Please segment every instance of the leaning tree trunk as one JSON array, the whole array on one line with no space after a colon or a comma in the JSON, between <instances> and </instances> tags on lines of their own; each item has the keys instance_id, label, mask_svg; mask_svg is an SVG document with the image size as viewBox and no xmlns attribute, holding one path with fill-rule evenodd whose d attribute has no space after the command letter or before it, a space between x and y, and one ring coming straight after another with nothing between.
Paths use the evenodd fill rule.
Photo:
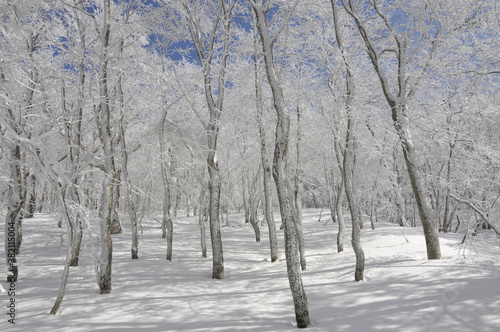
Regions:
<instances>
[{"instance_id":1,"label":"leaning tree trunk","mask_svg":"<svg viewBox=\"0 0 500 332\"><path fill-rule=\"evenodd\" d=\"M361 218L361 212L354 182L356 178L355 158L357 141L356 140L356 127L357 121L353 106L353 102L355 90L354 74L348 52L343 43L340 26L337 3L335 0L331 0L333 15L335 32L337 43L341 53L346 72L346 84L344 98L344 105L346 110L347 124L345 146L343 165L343 177L346 195L349 205L352 222L352 236L351 243L356 256L355 277L355 281L362 281L364 277L365 256L360 241L362 221Z\"/></svg>"},{"instance_id":2,"label":"leaning tree trunk","mask_svg":"<svg viewBox=\"0 0 500 332\"><path fill-rule=\"evenodd\" d=\"M275 181L282 221L284 226L285 246L285 250L287 265L287 273L294 303L297 323L299 327L305 327L310 325L307 298L303 285L300 270L300 259L297 241L297 230L293 217L291 197L290 193L288 189L290 186L289 179L286 173L287 151L289 135L288 131L289 119L284 113L278 119L276 130L276 140L273 167L273 176Z\"/></svg>"},{"instance_id":3,"label":"leaning tree trunk","mask_svg":"<svg viewBox=\"0 0 500 332\"><path fill-rule=\"evenodd\" d=\"M264 212L266 221L268 226L271 258L271 263L279 260L276 230L272 209L272 204L271 179L272 175L271 168L268 158L266 139L266 134L263 119L263 111L262 90L260 70L258 52L257 54L258 36L256 33L254 39L254 67L255 79L256 101L256 113L259 132L261 152L261 160L263 171L264 199Z\"/></svg>"},{"instance_id":4,"label":"leaning tree trunk","mask_svg":"<svg viewBox=\"0 0 500 332\"><path fill-rule=\"evenodd\" d=\"M259 32L262 46L267 77L273 97L274 107L277 117L273 166L273 175L276 186L280 208L281 217L284 224L285 248L288 278L294 304L296 320L298 328L306 328L310 323L307 297L303 286L300 267L300 261L298 250L296 229L293 218L291 195L289 191L291 184L287 174L288 147L290 132L290 117L286 105L280 80L277 76L273 52L273 40L270 35L266 13L268 13L261 0L248 0L253 10L256 26Z\"/></svg>"},{"instance_id":5,"label":"leaning tree trunk","mask_svg":"<svg viewBox=\"0 0 500 332\"><path fill-rule=\"evenodd\" d=\"M70 261L70 266L74 267L78 266L81 246L82 241L83 237L83 227L81 217L79 213L77 213L75 219L75 226L76 230L75 239L73 242L73 246L74 246L73 250L71 250L71 254L72 254Z\"/></svg>"},{"instance_id":6,"label":"leaning tree trunk","mask_svg":"<svg viewBox=\"0 0 500 332\"><path fill-rule=\"evenodd\" d=\"M266 165L262 165L268 169L264 168L263 178L264 184L264 196L265 200L264 202L265 206L264 208L265 212L265 216L268 227L270 246L271 262L278 261L279 257L276 230L272 209L272 204L271 181L271 171L270 167L267 162L267 155L266 158Z\"/></svg>"},{"instance_id":7,"label":"leaning tree trunk","mask_svg":"<svg viewBox=\"0 0 500 332\"><path fill-rule=\"evenodd\" d=\"M419 87L420 79L411 86L408 82L407 66L416 52L409 52L409 42L405 31L402 35L398 35L397 30L391 24L390 20L377 8L376 2L371 4L377 13L378 17L384 21L391 33L389 38L394 38L396 61L397 65L394 71L395 82L389 83L389 79L381 65L380 58L387 49L380 50L370 36L365 21L361 19L357 12L356 6L352 0L342 0L345 10L355 21L358 29L366 47L367 53L381 84L384 95L391 109L393 124L399 138L419 213L425 236L428 259L441 259L439 239L437 214L432 210L420 170L418 154L414 146L410 131L410 119L408 113L408 103L415 94ZM439 47L444 27L440 26L436 29L432 42L432 47L427 54L426 62L422 69L421 76L425 76L432 68L430 64Z\"/></svg>"},{"instance_id":8,"label":"leaning tree trunk","mask_svg":"<svg viewBox=\"0 0 500 332\"><path fill-rule=\"evenodd\" d=\"M407 110L405 105L395 105L394 103L392 112L394 124L398 133L402 147L405 160L415 198L423 228L426 244L428 259L441 259L440 245L437 221L434 211L432 210L418 166L417 160L417 156L409 130Z\"/></svg>"},{"instance_id":9,"label":"leaning tree trunk","mask_svg":"<svg viewBox=\"0 0 500 332\"><path fill-rule=\"evenodd\" d=\"M68 252L63 272L61 279L61 284L60 291L52 308L50 312L51 315L56 315L57 311L59 310L63 300L65 293L70 268L73 255L74 243L74 229L73 224L70 219L70 215L66 204L64 194L65 190L60 187L60 184L56 183L55 186L58 186L58 194L61 205L62 213L68 227L69 234L68 235L69 242L68 245Z\"/></svg>"}]
</instances>

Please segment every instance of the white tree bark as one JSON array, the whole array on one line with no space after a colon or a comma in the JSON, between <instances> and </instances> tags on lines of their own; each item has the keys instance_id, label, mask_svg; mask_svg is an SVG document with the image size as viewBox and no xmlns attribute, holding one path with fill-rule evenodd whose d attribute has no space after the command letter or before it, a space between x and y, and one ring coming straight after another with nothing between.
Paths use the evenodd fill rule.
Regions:
<instances>
[{"instance_id":1,"label":"white tree bark","mask_svg":"<svg viewBox=\"0 0 500 332\"><path fill-rule=\"evenodd\" d=\"M391 33L389 38L394 38L395 48L388 51L394 51L397 57L397 94L393 93L389 81L380 64L380 59L385 49L381 51L376 48L373 39L369 36L366 24L358 15L358 5L352 0L341 0L347 12L355 21L358 29L367 49L368 54L380 81L384 95L391 109L393 122L395 128L399 138L420 217L423 226L426 243L428 259L441 259L439 240L437 217L431 207L420 171L418 153L415 148L410 132L410 123L408 113L408 102L415 93L418 87L419 80L408 90L406 68L412 54L407 54L409 43L407 34L399 35L391 25L389 20L380 10L376 1L370 4ZM429 64L438 46L443 27L441 25L436 31L427 60L422 69L422 75L426 74L429 69Z\"/></svg>"},{"instance_id":2,"label":"white tree bark","mask_svg":"<svg viewBox=\"0 0 500 332\"><path fill-rule=\"evenodd\" d=\"M302 87L301 83L302 75L302 64L300 61L299 66L298 90L297 93L298 94L296 111L297 117L297 127L296 150L296 171L294 179L294 184L295 184L293 192L294 196L294 210L296 214L294 219L297 230L297 239L299 247L300 261L302 270L306 270L307 264L305 254L305 244L303 235L302 214L302 202L300 186L301 176L301 141L302 137L301 126L301 100L300 96Z\"/></svg>"},{"instance_id":3,"label":"white tree bark","mask_svg":"<svg viewBox=\"0 0 500 332\"><path fill-rule=\"evenodd\" d=\"M403 195L403 175L400 169L399 162L397 156L397 152L396 148L393 153L394 165L394 170L396 174L396 178L394 184L395 198L396 216L395 214L396 222L401 226L406 226L406 206L405 201Z\"/></svg>"},{"instance_id":4,"label":"white tree bark","mask_svg":"<svg viewBox=\"0 0 500 332\"><path fill-rule=\"evenodd\" d=\"M130 178L128 170L128 152L126 146L125 135L125 131L123 122L124 114L122 113L119 123L119 127L121 139L120 139L122 154L122 174L125 186L125 198L127 210L128 211L131 225L131 259L138 259L138 247L139 243L138 226L137 214L135 206L132 195Z\"/></svg>"},{"instance_id":5,"label":"white tree bark","mask_svg":"<svg viewBox=\"0 0 500 332\"><path fill-rule=\"evenodd\" d=\"M163 213L162 220L162 229L166 238L167 246L166 260L172 261L173 239L173 224L170 211L171 203L171 185L169 177L168 165L168 161L166 159L165 143L164 139L165 133L165 123L167 115L168 109L165 104L160 124L160 132L159 139L160 137L161 175L164 193L163 201L162 206Z\"/></svg>"},{"instance_id":6,"label":"white tree bark","mask_svg":"<svg viewBox=\"0 0 500 332\"><path fill-rule=\"evenodd\" d=\"M261 160L263 171L264 199L264 212L266 221L268 226L271 258L272 263L279 259L276 231L272 208L271 176L272 178L271 166L269 162L268 157L266 138L266 133L263 118L263 109L262 90L260 70L260 57L257 50L258 44L258 33L255 31L254 40L254 65L256 100L256 114L258 127L259 131ZM256 29L254 24L254 30Z\"/></svg>"},{"instance_id":7,"label":"white tree bark","mask_svg":"<svg viewBox=\"0 0 500 332\"><path fill-rule=\"evenodd\" d=\"M85 33L85 27L80 22L79 16L76 10L74 12L78 28L80 44L80 52L78 62L78 96L74 118L70 125L72 142L69 153L71 161L71 174L73 189L73 196L80 205L81 203L81 196L78 189L80 177L78 173L78 169L80 166L80 159L82 132L83 113L84 103L84 87L86 74L84 68L85 54L86 50ZM75 239L73 242L74 247L71 252L72 256L70 260L70 266L78 266L81 246L83 235L83 227L80 214L77 213L75 217L75 221L74 229Z\"/></svg>"},{"instance_id":8,"label":"white tree bark","mask_svg":"<svg viewBox=\"0 0 500 332\"><path fill-rule=\"evenodd\" d=\"M259 196L258 184L261 174L261 167L259 167L257 173L253 179L249 178L246 182L247 182L249 200L248 198L249 212L249 221L252 226L253 227L256 239L256 242L260 242L260 233L258 217L258 206L261 199ZM246 175L246 176L250 176L249 175L248 171ZM246 170L245 166L243 169Z\"/></svg>"},{"instance_id":9,"label":"white tree bark","mask_svg":"<svg viewBox=\"0 0 500 332\"><path fill-rule=\"evenodd\" d=\"M343 165L343 177L346 195L350 208L352 223L352 232L351 243L356 256L355 277L355 281L362 281L364 277L365 255L360 243L361 229L361 213L359 205L359 198L357 194L355 181L357 176L356 172L355 161L357 142L356 134L357 120L353 104L355 89L354 74L349 55L345 47L340 30L340 25L336 0L331 0L337 44L341 53L346 72L346 90L343 99L347 117L347 125Z\"/></svg>"},{"instance_id":10,"label":"white tree bark","mask_svg":"<svg viewBox=\"0 0 500 332\"><path fill-rule=\"evenodd\" d=\"M206 223L208 218L207 213L206 194L206 189L204 185L202 185L199 198L199 204L198 213L200 232L200 240L202 255L203 259L207 257L206 236Z\"/></svg>"},{"instance_id":11,"label":"white tree bark","mask_svg":"<svg viewBox=\"0 0 500 332\"><path fill-rule=\"evenodd\" d=\"M289 191L291 185L287 172L288 148L290 132L290 117L285 102L283 92L280 81L277 75L274 59L273 48L274 39L271 38L268 26L266 5L260 0L248 0L253 10L257 28L259 32L262 46L267 77L273 96L274 106L277 116L277 122L275 138L275 147L273 165L273 176L275 181L278 197L280 207L281 217L284 224L285 246L285 250L287 265L287 272L294 305L297 324L298 328L306 328L310 323L307 298L303 285L300 268L300 259L298 254L297 235L292 213L293 206L292 197Z\"/></svg>"},{"instance_id":12,"label":"white tree bark","mask_svg":"<svg viewBox=\"0 0 500 332\"><path fill-rule=\"evenodd\" d=\"M344 180L341 180L337 193L335 209L338 221L337 246L337 252L344 252L344 243L343 239L345 234L345 224L343 216L343 202L344 198L345 188Z\"/></svg>"},{"instance_id":13,"label":"white tree bark","mask_svg":"<svg viewBox=\"0 0 500 332\"><path fill-rule=\"evenodd\" d=\"M105 177L103 183L103 195L101 209L101 255L98 270L98 284L101 294L106 294L111 292L112 252L111 221L113 210L113 180L114 176L112 170L112 137L110 131L110 116L108 86L108 50L110 35L110 23L111 19L110 6L110 0L104 0L103 17L104 23L101 38L101 46L99 80L99 93L100 99L98 107L100 135L101 141L103 148L105 163Z\"/></svg>"},{"instance_id":14,"label":"white tree bark","mask_svg":"<svg viewBox=\"0 0 500 332\"><path fill-rule=\"evenodd\" d=\"M213 262L212 279L224 279L224 266L223 249L220 225L220 200L221 188L219 167L217 157L217 145L220 126L220 118L224 102L226 69L230 42L230 25L232 18L232 12L235 2L229 3L225 0L218 2L218 12L212 19L208 42L203 37L204 33L199 20L190 8L187 3L183 3L187 21L192 40L195 46L198 58L203 71L205 95L209 112L209 122L205 126L207 134L207 142L208 150L207 163L209 178L208 184L209 194L209 209L210 233L212 246ZM218 73L218 94L214 94L211 66L213 58L216 52L215 46L216 34L221 30L223 42Z\"/></svg>"},{"instance_id":15,"label":"white tree bark","mask_svg":"<svg viewBox=\"0 0 500 332\"><path fill-rule=\"evenodd\" d=\"M62 303L64 297L68 279L69 272L73 255L74 247L74 239L75 241L73 223L70 219L70 215L68 211L68 207L66 203L65 197L66 185L63 189L61 183L54 183L54 186L56 186L58 193L58 198L60 202L61 206L62 213L67 225L69 233L68 236L69 243L68 244L68 252L66 260L61 279L60 291L52 308L51 307L50 315L56 315Z\"/></svg>"},{"instance_id":16,"label":"white tree bark","mask_svg":"<svg viewBox=\"0 0 500 332\"><path fill-rule=\"evenodd\" d=\"M19 144L16 144L9 148L10 152L10 174L12 183L9 186L9 194L8 209L5 221L5 249L7 272L7 282L16 282L18 277L17 253L16 252L18 233L17 223L21 213L22 203L21 186L20 181L21 177L20 164L20 148Z\"/></svg>"}]
</instances>

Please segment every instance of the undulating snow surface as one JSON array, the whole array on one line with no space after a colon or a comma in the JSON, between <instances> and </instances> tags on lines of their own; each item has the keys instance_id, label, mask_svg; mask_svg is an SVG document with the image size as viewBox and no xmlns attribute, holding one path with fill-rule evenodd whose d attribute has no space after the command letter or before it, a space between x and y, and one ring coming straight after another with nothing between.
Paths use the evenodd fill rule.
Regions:
<instances>
[{"instance_id":1,"label":"undulating snow surface","mask_svg":"<svg viewBox=\"0 0 500 332\"><path fill-rule=\"evenodd\" d=\"M212 259L201 258L197 217L178 217L174 224L174 261L165 261L166 246L158 221L144 219L144 234L140 237L138 261L130 258L131 237L126 217L121 221L125 233L113 236L113 289L111 294L101 296L92 275L97 254L92 254L92 243L98 250L97 239L86 232L80 267L71 268L67 291L59 313L55 317L48 314L59 291L67 243L65 228L57 228L57 217L40 213L23 223L23 244L18 258L20 275L15 294L16 312L15 326L7 322L8 286L2 276L0 294L3 311L0 323L0 331L296 331L293 305L286 275L283 246L283 233L279 232L280 262L270 263L267 226L261 227L262 242L257 244L250 224L244 224L242 214L233 214L231 223L222 230L225 264L225 280L211 280ZM330 216L323 212L322 220L318 222L319 210L305 209L304 226L308 270L303 272L303 280L308 298L312 325L307 331L500 331L500 241L492 232L484 231L465 247L460 245L463 234L441 234L442 260L426 261L425 242L420 228L405 228L379 221L376 230L371 230L367 221L362 232L362 243L366 256L365 282L354 282L354 255L351 249L349 235L345 239L345 252L336 254L336 239L337 225L325 220ZM94 237L98 234L98 224L91 223ZM4 228L0 227L0 241L4 242ZM1 269L5 272L5 259L2 257ZM0 255L5 257L3 246Z\"/></svg>"}]
</instances>

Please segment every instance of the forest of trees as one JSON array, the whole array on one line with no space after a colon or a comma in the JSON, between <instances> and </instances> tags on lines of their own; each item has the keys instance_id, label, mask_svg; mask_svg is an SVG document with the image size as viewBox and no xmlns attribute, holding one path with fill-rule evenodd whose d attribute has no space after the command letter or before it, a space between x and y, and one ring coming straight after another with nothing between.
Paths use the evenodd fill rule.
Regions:
<instances>
[{"instance_id":1,"label":"forest of trees","mask_svg":"<svg viewBox=\"0 0 500 332\"><path fill-rule=\"evenodd\" d=\"M280 250L286 254L288 277L298 328L310 325L306 295L300 273L307 268L302 226L302 207L329 209L338 231L336 251L343 251L344 229L343 208L351 214L352 246L356 256L354 280L363 280L365 257L360 241L362 227L376 227L378 206L388 209L391 221L405 227L423 227L428 259L441 259L439 232L452 232L465 224L467 237L481 227L500 235L497 201L500 196L500 8L497 0L197 0L0 0L0 197L5 223L6 280L15 281L22 272L15 260L22 247L22 222L39 212L56 214L68 233L69 248L60 293L51 313L55 314L61 305L70 267L77 266L87 220L100 220L100 245L95 277L101 294L112 293L113 234L122 232L121 224L131 225L131 259L141 259L140 230L142 218L157 217L161 221L167 261L175 255L175 219L180 213L199 216L200 256L207 257L207 245L211 246L214 279L224 279L223 226L231 222L231 212L244 211L258 241L269 241L270 261L276 261ZM260 239L261 221L269 229L269 239ZM284 232L285 248L278 248L276 238Z\"/></svg>"}]
</instances>

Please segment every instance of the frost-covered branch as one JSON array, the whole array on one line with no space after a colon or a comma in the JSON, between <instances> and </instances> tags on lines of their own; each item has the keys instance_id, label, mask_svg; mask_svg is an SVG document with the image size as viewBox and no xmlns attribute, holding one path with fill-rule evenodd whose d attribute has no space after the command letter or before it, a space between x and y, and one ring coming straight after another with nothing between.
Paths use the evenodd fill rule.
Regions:
<instances>
[{"instance_id":1,"label":"frost-covered branch","mask_svg":"<svg viewBox=\"0 0 500 332\"><path fill-rule=\"evenodd\" d=\"M498 236L500 236L500 229L493 224L485 213L473 203L469 201L460 198L452 194L450 194L446 195L457 201L458 202L465 204L474 211L479 214L484 221L493 229Z\"/></svg>"}]
</instances>

